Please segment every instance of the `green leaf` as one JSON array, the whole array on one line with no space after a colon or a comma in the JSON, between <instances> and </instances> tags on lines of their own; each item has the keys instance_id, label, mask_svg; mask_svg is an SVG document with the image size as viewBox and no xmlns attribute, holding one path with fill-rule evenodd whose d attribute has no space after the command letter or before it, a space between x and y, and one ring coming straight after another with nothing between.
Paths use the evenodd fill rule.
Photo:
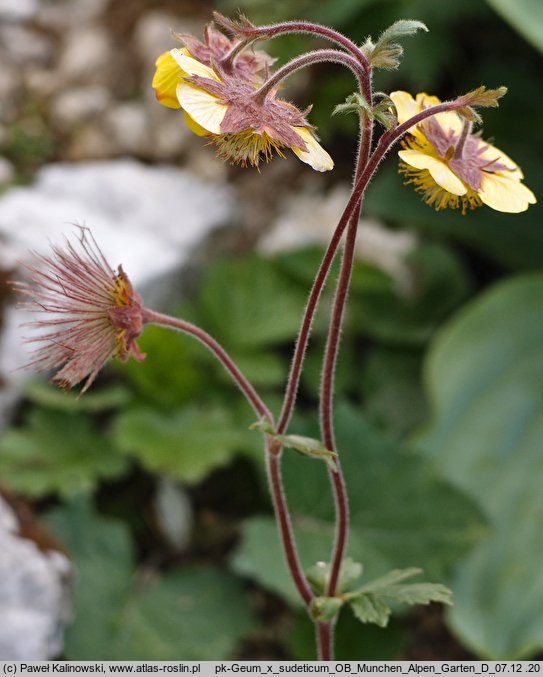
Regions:
<instances>
[{"instance_id":1,"label":"green leaf","mask_svg":"<svg viewBox=\"0 0 543 677\"><path fill-rule=\"evenodd\" d=\"M5 431L0 441L0 473L4 486L36 499L56 492L65 497L81 492L92 492L102 478L113 479L124 473L128 465L127 460L115 452L108 440L94 428L87 418L80 414L51 410L46 411L34 409L30 413L24 426L20 428L11 428Z\"/></svg>"},{"instance_id":2,"label":"green leaf","mask_svg":"<svg viewBox=\"0 0 543 677\"><path fill-rule=\"evenodd\" d=\"M282 444L286 448L292 449L301 455L320 460L324 460L333 471L338 471L334 459L337 455L336 453L327 449L321 440L295 434L283 435L274 433L271 424L264 419L250 425L250 429L257 430L268 435Z\"/></svg>"},{"instance_id":3,"label":"green leaf","mask_svg":"<svg viewBox=\"0 0 543 677\"><path fill-rule=\"evenodd\" d=\"M82 398L77 398L73 392L68 392L41 380L29 381L24 387L24 395L32 402L40 406L65 412L98 413L126 405L130 400L130 391L121 385L105 387L88 392Z\"/></svg>"},{"instance_id":4,"label":"green leaf","mask_svg":"<svg viewBox=\"0 0 543 677\"><path fill-rule=\"evenodd\" d=\"M211 267L203 284L195 310L197 323L201 325L230 350L244 352L294 339L299 329L301 310L306 302L306 292L295 288L284 279L270 260L262 257L252 256L240 260L224 261Z\"/></svg>"},{"instance_id":5,"label":"green leaf","mask_svg":"<svg viewBox=\"0 0 543 677\"><path fill-rule=\"evenodd\" d=\"M369 660L380 661L397 659L405 647L406 637L404 630L392 619L385 633L381 628L374 625L363 625L354 617L350 606L344 606L338 620L336 630L336 660ZM296 660L315 660L314 637L315 633L313 625L307 622L307 614L305 610L295 616L294 623L288 626L285 635L285 641L292 654L292 658Z\"/></svg>"},{"instance_id":6,"label":"green leaf","mask_svg":"<svg viewBox=\"0 0 543 677\"><path fill-rule=\"evenodd\" d=\"M383 628L387 626L391 612L390 607L378 596L369 594L358 597L351 602L351 607L356 617L363 623L368 623L375 624Z\"/></svg>"},{"instance_id":7,"label":"green leaf","mask_svg":"<svg viewBox=\"0 0 543 677\"><path fill-rule=\"evenodd\" d=\"M543 53L543 7L539 0L487 0L488 4L498 13L516 30L537 49Z\"/></svg>"},{"instance_id":8,"label":"green leaf","mask_svg":"<svg viewBox=\"0 0 543 677\"><path fill-rule=\"evenodd\" d=\"M364 592L374 592L384 590L405 580L421 574L423 570L419 568L412 567L405 569L395 569L380 577L364 585L360 590Z\"/></svg>"},{"instance_id":9,"label":"green leaf","mask_svg":"<svg viewBox=\"0 0 543 677\"><path fill-rule=\"evenodd\" d=\"M374 46L369 39L362 48L366 52L372 66L377 68L392 69L396 69L400 64L400 59L403 54L403 48L395 41L404 37L412 36L419 30L423 30L428 33L428 29L422 21L412 20L399 20L387 28L380 36Z\"/></svg>"},{"instance_id":10,"label":"green leaf","mask_svg":"<svg viewBox=\"0 0 543 677\"><path fill-rule=\"evenodd\" d=\"M421 573L421 569L413 568L401 570L394 570L376 580L369 582L356 591L347 595L349 601L357 618L364 623L374 623L384 628L387 624L392 610L389 604L400 603L411 605L439 602L446 604L451 604L451 591L441 584L425 583L417 583L405 584L400 582Z\"/></svg>"},{"instance_id":11,"label":"green leaf","mask_svg":"<svg viewBox=\"0 0 543 677\"><path fill-rule=\"evenodd\" d=\"M283 435L275 435L274 433L273 437L283 444L284 447L292 449L302 455L312 458L324 460L332 470L336 470L336 465L334 459L338 455L334 452L326 449L322 441L312 438L295 434Z\"/></svg>"},{"instance_id":12,"label":"green leaf","mask_svg":"<svg viewBox=\"0 0 543 677\"><path fill-rule=\"evenodd\" d=\"M117 369L127 376L138 395L156 407L172 408L193 400L206 389L206 368L209 363L206 349L189 337L161 327L151 326L145 328L142 337L137 341L140 348L148 357L142 362L130 360L123 364L115 360Z\"/></svg>"},{"instance_id":13,"label":"green leaf","mask_svg":"<svg viewBox=\"0 0 543 677\"><path fill-rule=\"evenodd\" d=\"M484 659L501 660L529 659L541 652L543 633L543 617L541 613L543 582L541 562L543 558L543 541L541 537L542 511L534 511L533 518L527 518L526 512L521 509L497 525L494 534L474 549L459 568L457 576L453 583L455 606L448 612L448 622L455 635L460 638L465 646Z\"/></svg>"},{"instance_id":14,"label":"green leaf","mask_svg":"<svg viewBox=\"0 0 543 677\"><path fill-rule=\"evenodd\" d=\"M468 295L471 285L468 275L460 259L444 246L435 244L428 244L418 248L406 258L406 266L413 284L407 293L401 294L393 288L371 290L364 294L353 293L351 300L351 316L356 328L386 343L396 345L400 344L415 345L424 343L446 316L462 302Z\"/></svg>"},{"instance_id":15,"label":"green leaf","mask_svg":"<svg viewBox=\"0 0 543 677\"><path fill-rule=\"evenodd\" d=\"M236 454L248 448L252 448L255 442L253 436L239 425L233 412L215 407L209 407L202 409L195 407L187 407L169 414L163 414L149 408L132 409L122 414L117 418L113 433L113 439L120 451L136 458L146 468L152 472L163 473L175 479L190 484L197 483L203 479L212 471L227 464Z\"/></svg>"},{"instance_id":16,"label":"green leaf","mask_svg":"<svg viewBox=\"0 0 543 677\"><path fill-rule=\"evenodd\" d=\"M156 573L135 571L133 548L126 528L122 523L97 516L87 503L80 501L50 514L47 520L72 557L76 571L74 596L75 616L65 635L65 657L69 660L179 660L213 660L230 658L240 637L251 629L254 623L242 588L236 578L209 567L186 567L160 576Z\"/></svg>"},{"instance_id":17,"label":"green leaf","mask_svg":"<svg viewBox=\"0 0 543 677\"><path fill-rule=\"evenodd\" d=\"M465 552L484 535L482 517L472 501L437 477L431 466L422 459L397 448L397 443L369 424L361 414L351 407L339 405L335 416L338 447L350 499L351 515L350 535L347 555L363 564L367 577L372 578L394 567L421 566L434 578L442 578ZM284 482L288 501L294 516L294 525L303 568L309 568L315 561L328 561L333 541L334 510L326 470L322 464L309 464L294 454L283 458ZM235 571L252 578L294 603L299 602L284 563L275 524L270 517L250 518L243 527L243 538L232 560Z\"/></svg>"},{"instance_id":18,"label":"green leaf","mask_svg":"<svg viewBox=\"0 0 543 677\"><path fill-rule=\"evenodd\" d=\"M493 531L489 540L481 544L461 569L452 617L457 634L480 654L498 659L525 657L535 648L543 648L543 636L540 616L532 610L543 607L543 580L541 573L542 539L536 535L543 519L543 497L540 484L543 468L541 441L543 437L543 303L543 274L531 274L512 279L491 289L463 310L440 334L428 357L426 373L428 389L433 406L433 421L419 437L419 444L441 473L473 497L489 517ZM473 594L476 580L480 587L477 595Z\"/></svg>"},{"instance_id":19,"label":"green leaf","mask_svg":"<svg viewBox=\"0 0 543 677\"><path fill-rule=\"evenodd\" d=\"M343 599L336 597L317 596L312 599L309 608L310 617L315 621L322 622L327 622L336 618L343 605Z\"/></svg>"}]
</instances>

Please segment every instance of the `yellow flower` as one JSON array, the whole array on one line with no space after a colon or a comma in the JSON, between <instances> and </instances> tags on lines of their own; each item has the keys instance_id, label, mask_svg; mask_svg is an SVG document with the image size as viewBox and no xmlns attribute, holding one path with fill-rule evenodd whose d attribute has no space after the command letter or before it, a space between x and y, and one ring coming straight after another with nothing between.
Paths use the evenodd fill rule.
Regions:
<instances>
[{"instance_id":1,"label":"yellow flower","mask_svg":"<svg viewBox=\"0 0 543 677\"><path fill-rule=\"evenodd\" d=\"M181 107L177 98L176 91L177 86L187 74L183 72L170 52L166 52L159 56L155 63L156 69L152 82L152 86L155 90L156 97L159 102L166 107L177 109ZM184 49L178 50L188 55L188 50Z\"/></svg>"},{"instance_id":2,"label":"yellow flower","mask_svg":"<svg viewBox=\"0 0 543 677\"><path fill-rule=\"evenodd\" d=\"M519 167L505 153L481 139L480 135L471 133L470 124L455 112L442 112L412 127L402 142L400 170L422 195L425 202L436 209L461 207L463 215L468 208L474 209L484 204L498 211L512 213L522 212L537 201L534 195L522 182L523 174ZM418 112L441 102L437 97L419 93L414 100L407 92L397 91L390 95L396 107L400 125Z\"/></svg>"},{"instance_id":3,"label":"yellow flower","mask_svg":"<svg viewBox=\"0 0 543 677\"><path fill-rule=\"evenodd\" d=\"M186 121L191 130L200 135L207 134L218 149L219 156L238 164L257 166L262 158L268 161L275 150L282 156L282 149L288 147L303 161L318 171L332 170L333 161L327 152L321 147L303 113L291 104L276 98L274 93L270 93L262 100L255 98L255 85L239 76L218 72L179 50L171 50L171 54L182 72L189 75L181 77L176 87L177 100L186 114Z\"/></svg>"}]
</instances>

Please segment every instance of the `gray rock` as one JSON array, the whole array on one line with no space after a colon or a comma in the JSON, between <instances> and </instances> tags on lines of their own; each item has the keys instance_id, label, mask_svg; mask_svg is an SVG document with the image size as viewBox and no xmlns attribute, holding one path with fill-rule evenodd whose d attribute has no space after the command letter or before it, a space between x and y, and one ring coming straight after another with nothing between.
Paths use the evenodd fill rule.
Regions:
<instances>
[{"instance_id":1,"label":"gray rock","mask_svg":"<svg viewBox=\"0 0 543 677\"><path fill-rule=\"evenodd\" d=\"M46 0L48 1L39 3L39 9L37 15L37 20L42 26L56 30L60 28L67 28L76 27L96 20L101 17L110 1L108 0ZM15 2L19 0L8 0L11 2Z\"/></svg>"},{"instance_id":2,"label":"gray rock","mask_svg":"<svg viewBox=\"0 0 543 677\"><path fill-rule=\"evenodd\" d=\"M105 124L115 149L119 153L135 155L143 155L147 154L150 144L150 134L151 130L144 106L136 102L119 104L109 110L105 118Z\"/></svg>"},{"instance_id":3,"label":"gray rock","mask_svg":"<svg viewBox=\"0 0 543 677\"><path fill-rule=\"evenodd\" d=\"M7 159L0 156L0 187L4 184L10 183L15 177L15 170L13 166ZM2 135L0 130L0 144L2 140Z\"/></svg>"},{"instance_id":4,"label":"gray rock","mask_svg":"<svg viewBox=\"0 0 543 677\"><path fill-rule=\"evenodd\" d=\"M70 616L69 596L71 564L65 556L55 551L42 552L34 542L19 535L16 515L0 496L0 660L46 660L58 656L62 649L63 630Z\"/></svg>"},{"instance_id":5,"label":"gray rock","mask_svg":"<svg viewBox=\"0 0 543 677\"><path fill-rule=\"evenodd\" d=\"M38 0L0 0L0 21L23 22L31 20L36 16L38 9Z\"/></svg>"},{"instance_id":6,"label":"gray rock","mask_svg":"<svg viewBox=\"0 0 543 677\"><path fill-rule=\"evenodd\" d=\"M23 25L6 23L2 26L0 22L0 55L2 58L2 68L4 69L6 64L31 64L34 66L37 64L47 64L51 58L54 50L52 41L49 37Z\"/></svg>"},{"instance_id":7,"label":"gray rock","mask_svg":"<svg viewBox=\"0 0 543 677\"><path fill-rule=\"evenodd\" d=\"M107 31L100 26L82 25L66 33L66 37L59 60L58 75L61 82L65 85L66 80L73 82L87 82L91 83L100 82L104 72L108 72L111 68L112 60L112 47Z\"/></svg>"},{"instance_id":8,"label":"gray rock","mask_svg":"<svg viewBox=\"0 0 543 677\"><path fill-rule=\"evenodd\" d=\"M73 232L75 222L89 226L111 265L115 267L121 263L135 286L143 294L147 304L153 307L179 297L179 272L191 262L195 253L200 250L213 232L233 220L236 213L233 195L225 186L201 180L188 173L168 166L149 167L130 160L50 165L39 171L34 186L12 188L0 198L0 267L9 270L16 267L18 261L29 260L29 249L47 253L49 242L62 242L63 235ZM0 338L0 374L11 387L0 390L0 412L6 413L8 404L16 396L18 384L30 375L25 371L13 371L28 361L28 350L21 342L22 331L19 325L26 319L21 309L9 308L4 318L4 329Z\"/></svg>"},{"instance_id":9,"label":"gray rock","mask_svg":"<svg viewBox=\"0 0 543 677\"><path fill-rule=\"evenodd\" d=\"M109 92L105 87L98 85L92 85L85 87L77 87L69 88L60 92L55 98L51 106L52 117L54 122L61 131L69 131L75 126L87 121L104 112L107 108L111 97Z\"/></svg>"}]
</instances>

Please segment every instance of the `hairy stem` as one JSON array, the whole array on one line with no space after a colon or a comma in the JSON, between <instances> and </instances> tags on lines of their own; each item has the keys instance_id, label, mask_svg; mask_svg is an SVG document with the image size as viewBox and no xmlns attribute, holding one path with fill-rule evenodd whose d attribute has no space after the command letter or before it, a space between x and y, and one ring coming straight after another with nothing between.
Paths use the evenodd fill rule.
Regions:
<instances>
[{"instance_id":1,"label":"hairy stem","mask_svg":"<svg viewBox=\"0 0 543 677\"><path fill-rule=\"evenodd\" d=\"M350 55L338 50L326 49L311 51L294 58L276 71L270 76L252 96L257 101L263 101L270 91L286 78L298 70L317 63L327 62L338 63L348 67L354 74L362 87L364 82L367 78L367 73L361 66L359 62Z\"/></svg>"},{"instance_id":2,"label":"hairy stem","mask_svg":"<svg viewBox=\"0 0 543 677\"><path fill-rule=\"evenodd\" d=\"M288 567L295 585L303 601L307 606L311 601L313 595L300 563L293 533L291 521L281 479L281 450L280 446L274 447L272 442L267 444L268 450L266 457L269 484L282 543Z\"/></svg>"},{"instance_id":3,"label":"hairy stem","mask_svg":"<svg viewBox=\"0 0 543 677\"><path fill-rule=\"evenodd\" d=\"M281 540L287 564L293 580L300 595L305 604L309 604L313 596L300 564L295 543L288 507L282 485L280 470L281 446L274 443L273 439L266 439L266 464L270 489ZM172 329L191 336L195 338L213 353L228 372L236 384L244 394L258 416L265 418L273 427L274 423L272 414L252 386L220 344L203 330L192 323L144 308L141 313L144 324L153 324Z\"/></svg>"},{"instance_id":4,"label":"hairy stem","mask_svg":"<svg viewBox=\"0 0 543 677\"><path fill-rule=\"evenodd\" d=\"M153 324L169 328L194 337L214 354L240 389L259 418L266 418L273 426L273 416L254 388L220 344L202 329L189 322L145 308L141 311L144 324Z\"/></svg>"},{"instance_id":5,"label":"hairy stem","mask_svg":"<svg viewBox=\"0 0 543 677\"><path fill-rule=\"evenodd\" d=\"M265 26L254 26L243 31L246 36L255 39L270 39L282 35L297 33L304 33L322 37L341 46L355 57L364 67L367 71L371 70L366 57L360 48L352 41L344 35L335 30L323 25L305 21L288 21Z\"/></svg>"}]
</instances>

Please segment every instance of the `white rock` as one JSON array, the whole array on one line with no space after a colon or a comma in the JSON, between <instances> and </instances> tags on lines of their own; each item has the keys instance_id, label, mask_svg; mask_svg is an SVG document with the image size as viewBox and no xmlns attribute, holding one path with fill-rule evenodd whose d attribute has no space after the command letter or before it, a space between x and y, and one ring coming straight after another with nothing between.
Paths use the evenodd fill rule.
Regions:
<instances>
[{"instance_id":1,"label":"white rock","mask_svg":"<svg viewBox=\"0 0 543 677\"><path fill-rule=\"evenodd\" d=\"M26 22L32 19L36 16L38 9L38 0L0 0L0 21Z\"/></svg>"},{"instance_id":2,"label":"white rock","mask_svg":"<svg viewBox=\"0 0 543 677\"><path fill-rule=\"evenodd\" d=\"M62 131L68 131L76 125L78 125L104 112L107 108L110 101L110 93L105 87L98 85L90 85L86 87L78 87L68 88L59 93L52 103L51 110L54 122L59 126Z\"/></svg>"},{"instance_id":3,"label":"white rock","mask_svg":"<svg viewBox=\"0 0 543 677\"><path fill-rule=\"evenodd\" d=\"M47 253L50 242L62 242L64 235L74 231L73 223L88 225L111 265L115 267L121 263L135 286L144 296L146 302L151 308L179 296L179 287L172 287L172 280L187 263L197 248L202 246L213 231L235 219L235 205L232 193L222 185L202 181L186 172L166 166L149 167L130 160L50 165L40 171L34 186L13 188L0 198L0 268L13 269L19 261L29 260L29 249ZM0 338L0 375L13 386L30 375L23 371L12 371L28 361L27 347L22 345L20 324L25 318L21 310L10 308L4 318L4 329ZM0 394L0 412L4 411L13 395L5 388Z\"/></svg>"},{"instance_id":4,"label":"white rock","mask_svg":"<svg viewBox=\"0 0 543 677\"><path fill-rule=\"evenodd\" d=\"M142 154L146 154L149 148L150 134L150 128L145 109L140 103L123 103L116 106L109 110L105 118L105 124L111 138L115 151L133 155Z\"/></svg>"},{"instance_id":5,"label":"white rock","mask_svg":"<svg viewBox=\"0 0 543 677\"><path fill-rule=\"evenodd\" d=\"M70 613L68 598L71 567L69 560L59 552L51 551L45 553L39 550L33 541L20 537L17 532L17 521L13 512L0 496L0 660L46 660L58 656L62 649L62 634Z\"/></svg>"},{"instance_id":6,"label":"white rock","mask_svg":"<svg viewBox=\"0 0 543 677\"><path fill-rule=\"evenodd\" d=\"M108 71L111 67L112 54L111 45L107 32L99 26L84 25L68 32L62 50L59 61L59 77L62 82L66 79L71 81L78 82L82 81L95 82L99 81L103 73Z\"/></svg>"}]
</instances>

